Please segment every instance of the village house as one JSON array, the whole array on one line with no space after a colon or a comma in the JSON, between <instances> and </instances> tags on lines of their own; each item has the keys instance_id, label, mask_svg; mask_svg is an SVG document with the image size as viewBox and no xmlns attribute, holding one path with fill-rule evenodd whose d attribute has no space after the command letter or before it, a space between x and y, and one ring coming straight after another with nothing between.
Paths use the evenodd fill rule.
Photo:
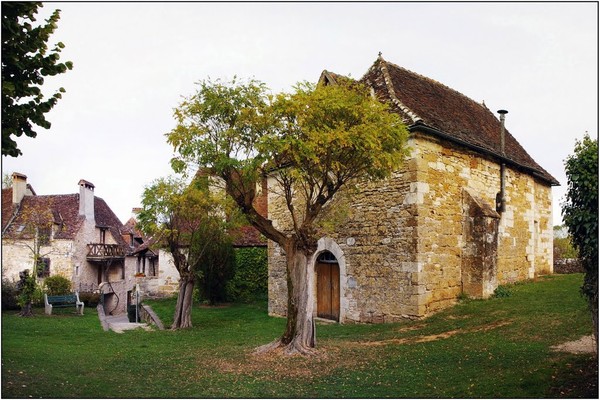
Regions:
<instances>
[{"instance_id":1,"label":"village house","mask_svg":"<svg viewBox=\"0 0 600 400\"><path fill-rule=\"evenodd\" d=\"M155 297L169 295L177 291L178 273L166 260L161 264L159 252L150 250L140 234L135 228L133 219L124 226L104 200L94 195L95 185L85 180L78 181L79 193L60 195L37 195L24 174L12 173L12 187L2 190L2 278L15 281L19 279L19 272L25 269L32 269L35 251L41 258L42 267L38 267L39 280L52 275L61 275L72 281L72 289L81 293L98 293L106 314L121 314L126 312L126 306L133 303L133 293L137 289Z\"/></svg>"},{"instance_id":2,"label":"village house","mask_svg":"<svg viewBox=\"0 0 600 400\"><path fill-rule=\"evenodd\" d=\"M552 186L558 185L558 181L533 160L504 125L505 110L499 111L499 118L485 106L438 82L388 62L380 56L360 80L370 88L373 96L390 105L392 111L400 115L409 129L410 154L402 168L382 182L361 184L360 192L352 194L347 219L339 224L334 233L319 240L314 262L316 274L312 286L316 317L342 322L386 322L409 318L420 318L454 304L461 295L477 298L490 297L498 285L532 278L553 272ZM277 244L269 241L269 314L286 315L287 295L284 253ZM269 179L268 215L276 227L290 226L285 203L277 193L275 179ZM349 79L324 70L318 83L326 85L336 84L336 79Z\"/></svg>"},{"instance_id":3,"label":"village house","mask_svg":"<svg viewBox=\"0 0 600 400\"><path fill-rule=\"evenodd\" d=\"M177 295L179 287L179 274L174 264L172 255L158 244L154 238L145 236L137 227L137 215L142 208L133 208L131 217L124 225L122 230L124 239L130 243L131 251L126 258L126 264L128 270L135 271L136 282L143 296L152 298ZM248 224L237 228L230 233L233 240L234 249L253 248L267 248L267 239L253 227ZM267 212L267 182L265 179L261 184L255 202L257 210L264 216ZM214 190L220 190L220 184L214 184Z\"/></svg>"}]
</instances>

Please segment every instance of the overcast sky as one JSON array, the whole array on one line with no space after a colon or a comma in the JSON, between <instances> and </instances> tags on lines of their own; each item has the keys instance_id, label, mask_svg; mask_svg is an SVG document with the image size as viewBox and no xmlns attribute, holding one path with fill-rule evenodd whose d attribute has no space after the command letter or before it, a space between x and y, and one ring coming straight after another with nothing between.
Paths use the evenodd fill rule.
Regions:
<instances>
[{"instance_id":1,"label":"overcast sky","mask_svg":"<svg viewBox=\"0 0 600 400\"><path fill-rule=\"evenodd\" d=\"M131 216L131 208L139 206L142 191L153 179L171 174L169 161L173 154L163 135L174 127L173 110L183 98L194 92L194 83L209 77L227 79L236 76L264 81L274 92L289 91L297 81L316 81L323 69L360 78L377 58L378 52L388 61L438 81L481 103L483 99L490 110L507 109L506 127L537 162L559 180L562 186L554 188L554 224L561 224L560 207L566 187L564 160L587 131L594 138L598 133L598 3L265 3L55 3L46 3L39 15L45 18L56 8L62 9L58 29L50 40L66 44L60 60L74 62L74 69L62 75L48 78L43 88L47 94L62 86L68 91L46 118L53 124L50 130L38 129L38 138L18 138L23 157L2 157L3 174L15 171L25 174L38 195L76 193L80 178L94 183L96 195L104 199L124 223Z\"/></svg>"}]
</instances>

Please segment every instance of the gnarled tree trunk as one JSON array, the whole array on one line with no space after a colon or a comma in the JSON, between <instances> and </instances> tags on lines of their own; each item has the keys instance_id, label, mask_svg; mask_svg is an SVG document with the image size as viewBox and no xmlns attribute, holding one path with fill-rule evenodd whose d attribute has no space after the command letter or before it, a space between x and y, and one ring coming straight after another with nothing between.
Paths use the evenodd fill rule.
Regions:
<instances>
[{"instance_id":1,"label":"gnarled tree trunk","mask_svg":"<svg viewBox=\"0 0 600 400\"><path fill-rule=\"evenodd\" d=\"M180 276L179 285L179 292L174 317L174 321L170 329L174 330L192 327L191 314L193 300L192 298L195 281L195 275L192 273L188 273Z\"/></svg>"},{"instance_id":2,"label":"gnarled tree trunk","mask_svg":"<svg viewBox=\"0 0 600 400\"><path fill-rule=\"evenodd\" d=\"M278 348L283 348L285 353L289 355L298 354L306 355L313 354L316 343L316 333L313 315L314 305L314 294L312 288L314 269L311 264L312 252L301 249L291 241L286 246L286 256L288 299L286 330L282 337L271 343L260 347L255 352L262 353Z\"/></svg>"}]
</instances>

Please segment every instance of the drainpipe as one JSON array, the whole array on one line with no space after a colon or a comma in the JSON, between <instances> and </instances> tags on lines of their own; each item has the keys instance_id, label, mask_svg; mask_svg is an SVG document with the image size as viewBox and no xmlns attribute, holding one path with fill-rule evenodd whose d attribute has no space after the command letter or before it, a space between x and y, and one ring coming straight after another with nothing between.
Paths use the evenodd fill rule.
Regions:
<instances>
[{"instance_id":1,"label":"drainpipe","mask_svg":"<svg viewBox=\"0 0 600 400\"><path fill-rule=\"evenodd\" d=\"M496 112L500 115L499 117L501 125L500 140L501 153L503 160L501 164L500 175L501 181L501 185L500 192L496 196L496 211L500 213L504 212L506 207L505 192L506 166L504 160L506 158L505 149L505 115L509 112L501 109Z\"/></svg>"}]
</instances>

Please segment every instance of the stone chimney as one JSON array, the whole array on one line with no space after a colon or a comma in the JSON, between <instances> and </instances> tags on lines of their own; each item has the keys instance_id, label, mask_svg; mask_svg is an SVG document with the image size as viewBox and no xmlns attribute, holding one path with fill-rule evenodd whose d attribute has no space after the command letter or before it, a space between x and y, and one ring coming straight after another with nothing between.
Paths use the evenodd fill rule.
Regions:
<instances>
[{"instance_id":1,"label":"stone chimney","mask_svg":"<svg viewBox=\"0 0 600 400\"><path fill-rule=\"evenodd\" d=\"M13 205L18 205L26 194L27 188L27 176L23 174L17 172L13 172L12 177L12 199Z\"/></svg>"},{"instance_id":2,"label":"stone chimney","mask_svg":"<svg viewBox=\"0 0 600 400\"><path fill-rule=\"evenodd\" d=\"M86 220L94 221L95 217L94 208L94 190L95 186L90 182L81 179L78 184L79 186L79 215L84 216Z\"/></svg>"}]
</instances>

